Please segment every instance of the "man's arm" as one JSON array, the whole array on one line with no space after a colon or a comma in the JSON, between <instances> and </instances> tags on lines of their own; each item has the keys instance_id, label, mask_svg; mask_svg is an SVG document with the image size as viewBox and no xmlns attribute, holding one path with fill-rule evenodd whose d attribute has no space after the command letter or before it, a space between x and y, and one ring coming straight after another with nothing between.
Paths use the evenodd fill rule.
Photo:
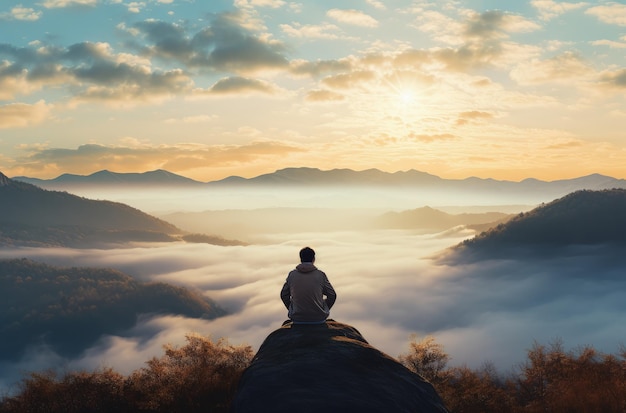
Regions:
<instances>
[{"instance_id":1,"label":"man's arm","mask_svg":"<svg viewBox=\"0 0 626 413\"><path fill-rule=\"evenodd\" d=\"M288 282L286 281L282 288L280 295L281 299L286 307L288 309L289 309L291 301L290 287L289 286Z\"/></svg>"},{"instance_id":2,"label":"man's arm","mask_svg":"<svg viewBox=\"0 0 626 413\"><path fill-rule=\"evenodd\" d=\"M336 293L333 287L330 282L326 276L324 276L323 294L326 295L326 303L329 310L333 306L336 300Z\"/></svg>"}]
</instances>

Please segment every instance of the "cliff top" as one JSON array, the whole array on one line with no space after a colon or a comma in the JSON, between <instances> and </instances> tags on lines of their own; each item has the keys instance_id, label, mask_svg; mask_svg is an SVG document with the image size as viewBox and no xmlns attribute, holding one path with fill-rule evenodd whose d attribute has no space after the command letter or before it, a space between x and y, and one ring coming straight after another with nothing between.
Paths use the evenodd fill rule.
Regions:
<instances>
[{"instance_id":1,"label":"cliff top","mask_svg":"<svg viewBox=\"0 0 626 413\"><path fill-rule=\"evenodd\" d=\"M406 412L441 413L447 411L432 385L391 357L372 347L354 327L330 320L322 325L295 325L287 323L271 333L262 344L248 369L243 374L233 405L233 411L238 413L255 412L344 412L349 411L362 412Z\"/></svg>"}]
</instances>

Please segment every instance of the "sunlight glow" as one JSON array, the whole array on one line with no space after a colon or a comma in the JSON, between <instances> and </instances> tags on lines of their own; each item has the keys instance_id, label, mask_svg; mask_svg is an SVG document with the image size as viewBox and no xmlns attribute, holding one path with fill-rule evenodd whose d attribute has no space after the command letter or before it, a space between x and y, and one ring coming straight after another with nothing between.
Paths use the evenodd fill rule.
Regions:
<instances>
[{"instance_id":1,"label":"sunlight glow","mask_svg":"<svg viewBox=\"0 0 626 413\"><path fill-rule=\"evenodd\" d=\"M411 90L404 90L399 94L399 98L401 103L406 106L410 106L416 103L416 97L413 91Z\"/></svg>"}]
</instances>

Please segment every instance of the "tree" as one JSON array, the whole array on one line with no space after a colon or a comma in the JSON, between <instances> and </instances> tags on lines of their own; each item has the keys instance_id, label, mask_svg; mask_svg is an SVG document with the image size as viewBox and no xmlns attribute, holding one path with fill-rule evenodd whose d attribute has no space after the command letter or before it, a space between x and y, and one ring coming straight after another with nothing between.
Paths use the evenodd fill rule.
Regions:
<instances>
[{"instance_id":1,"label":"tree","mask_svg":"<svg viewBox=\"0 0 626 413\"><path fill-rule=\"evenodd\" d=\"M444 350L443 345L436 343L434 337L428 335L419 342L416 335L411 335L410 349L408 353L400 355L398 358L401 363L410 370L418 374L436 386L445 383L450 377L450 373L445 370L450 357Z\"/></svg>"}]
</instances>

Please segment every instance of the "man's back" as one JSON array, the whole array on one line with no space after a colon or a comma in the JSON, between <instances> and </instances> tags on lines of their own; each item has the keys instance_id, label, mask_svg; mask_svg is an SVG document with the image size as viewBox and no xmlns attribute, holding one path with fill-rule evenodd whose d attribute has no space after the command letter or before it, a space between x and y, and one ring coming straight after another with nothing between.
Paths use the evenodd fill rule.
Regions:
<instances>
[{"instance_id":1,"label":"man's back","mask_svg":"<svg viewBox=\"0 0 626 413\"><path fill-rule=\"evenodd\" d=\"M288 317L295 322L322 322L328 318L330 310L336 299L336 294L325 273L317 268L312 262L303 262L290 272L284 285L281 291L281 298L288 310Z\"/></svg>"}]
</instances>

